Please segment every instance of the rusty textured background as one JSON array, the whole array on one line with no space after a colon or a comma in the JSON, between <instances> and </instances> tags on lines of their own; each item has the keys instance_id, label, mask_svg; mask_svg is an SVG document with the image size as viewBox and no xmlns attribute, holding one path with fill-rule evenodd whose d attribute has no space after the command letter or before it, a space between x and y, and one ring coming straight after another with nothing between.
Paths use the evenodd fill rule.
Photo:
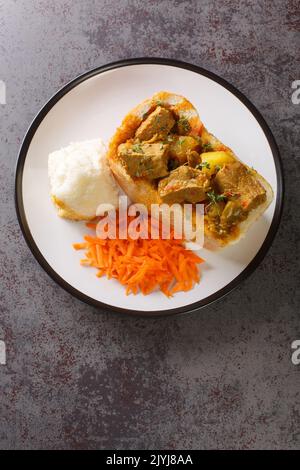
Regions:
<instances>
[{"instance_id":1,"label":"rusty textured background","mask_svg":"<svg viewBox=\"0 0 300 470\"><path fill-rule=\"evenodd\" d=\"M291 81L300 79L299 56L299 1L237 1L213 0L198 1L34 0L0 1L0 77L7 84L7 105L0 105L0 209L1 219L0 252L0 339L5 339L7 347L7 366L0 366L0 447L33 449L154 448L288 448L300 448L300 367L291 363L291 342L300 337L299 312L299 206L300 202L299 127L299 106L291 103ZM14 207L14 170L19 145L30 122L45 101L60 87L78 74L96 66L119 59L146 55L182 59L205 67L223 76L246 94L265 116L278 142L284 162L286 181L286 203L281 228L267 257L252 277L224 299L201 311L181 317L152 320L122 317L99 312L75 299L58 287L41 269L26 246L17 223Z\"/></svg>"}]
</instances>

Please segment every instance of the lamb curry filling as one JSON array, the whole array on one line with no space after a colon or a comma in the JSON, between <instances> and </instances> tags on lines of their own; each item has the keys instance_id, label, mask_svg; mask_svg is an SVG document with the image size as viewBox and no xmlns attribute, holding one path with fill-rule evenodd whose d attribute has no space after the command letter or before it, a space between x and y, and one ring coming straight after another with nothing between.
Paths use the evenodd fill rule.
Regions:
<instances>
[{"instance_id":1,"label":"lamb curry filling","mask_svg":"<svg viewBox=\"0 0 300 470\"><path fill-rule=\"evenodd\" d=\"M256 172L236 160L229 152L215 148L212 144L207 142L203 143L200 136L189 135L189 120L179 119L168 109L158 105L155 110L148 114L137 129L133 138L118 146L118 155L130 176L135 179L146 178L157 190L162 202L167 204L180 203L205 203L205 219L206 229L218 238L234 238L237 234L239 224L247 218L250 212L266 201L266 191L256 177Z\"/></svg>"}]
</instances>

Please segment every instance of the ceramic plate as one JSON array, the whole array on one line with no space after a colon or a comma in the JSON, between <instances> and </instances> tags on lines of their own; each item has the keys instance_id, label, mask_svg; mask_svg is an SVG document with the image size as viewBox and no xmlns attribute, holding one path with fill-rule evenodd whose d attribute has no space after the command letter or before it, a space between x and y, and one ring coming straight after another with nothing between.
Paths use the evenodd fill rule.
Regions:
<instances>
[{"instance_id":1,"label":"ceramic plate","mask_svg":"<svg viewBox=\"0 0 300 470\"><path fill-rule=\"evenodd\" d=\"M123 61L103 66L78 77L55 94L39 113L29 129L21 148L16 171L16 204L19 221L25 238L35 257L48 274L62 287L80 299L97 307L125 313L149 315L162 315L186 312L208 305L233 289L258 266L271 244L279 224L283 197L283 185L280 158L275 141L265 121L253 105L236 89L221 78L201 68L188 64L171 60L146 58ZM72 222L59 218L49 196L49 185L47 171L48 154L74 141L93 139L99 136L107 143L128 111L144 99L161 90L165 90L185 96L197 109L206 127L233 150L242 161L258 170L270 183L274 191L274 200L264 215L255 223L241 242L216 253L203 250L200 255L207 261L202 266L202 280L194 289L186 293L177 293L171 300L158 292L145 296L139 294L126 296L123 288L116 281L96 278L94 269L84 268L78 264L83 253L72 250L72 243L81 241L86 229L83 223Z\"/></svg>"}]
</instances>

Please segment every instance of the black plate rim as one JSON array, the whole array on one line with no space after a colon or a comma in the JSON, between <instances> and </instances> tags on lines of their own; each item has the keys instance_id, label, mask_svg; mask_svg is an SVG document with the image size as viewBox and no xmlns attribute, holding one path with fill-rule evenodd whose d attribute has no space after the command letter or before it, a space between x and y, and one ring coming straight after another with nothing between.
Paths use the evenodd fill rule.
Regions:
<instances>
[{"instance_id":1,"label":"black plate rim","mask_svg":"<svg viewBox=\"0 0 300 470\"><path fill-rule=\"evenodd\" d=\"M143 57L117 61L100 66L80 75L68 83L55 93L37 114L28 129L20 148L15 171L15 205L18 221L25 240L32 253L40 265L55 282L66 291L85 303L97 308L98 310L141 317L162 317L187 313L203 308L222 298L233 290L252 274L262 261L270 248L278 229L282 214L284 194L284 182L281 156L274 137L264 118L252 102L234 86L214 73L203 68L189 63L173 59L150 57ZM228 284L213 294L203 299L185 306L164 310L151 311L135 310L112 306L88 296L76 289L60 276L56 272L48 263L38 248L30 231L24 210L22 190L23 171L28 150L31 142L40 124L51 109L64 95L84 81L94 76L107 71L126 66L152 64L171 66L186 69L209 78L224 87L239 99L252 113L262 129L270 145L275 165L277 181L277 191L276 204L273 219L266 237L261 247L255 256L242 272Z\"/></svg>"}]
</instances>

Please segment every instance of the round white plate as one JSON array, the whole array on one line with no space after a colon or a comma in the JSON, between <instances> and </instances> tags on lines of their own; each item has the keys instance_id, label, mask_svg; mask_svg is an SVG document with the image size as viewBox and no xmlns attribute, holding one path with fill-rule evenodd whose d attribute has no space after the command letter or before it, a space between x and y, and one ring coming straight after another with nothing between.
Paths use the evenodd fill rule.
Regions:
<instances>
[{"instance_id":1,"label":"round white plate","mask_svg":"<svg viewBox=\"0 0 300 470\"><path fill-rule=\"evenodd\" d=\"M283 184L280 158L276 144L269 128L257 110L239 91L222 79L207 71L195 66L171 60L146 58L123 61L107 65L84 74L65 86L45 105L32 124L21 147L16 172L16 203L18 218L27 243L40 264L57 283L80 299L98 307L128 313L163 315L190 311L207 305L230 291L258 266L274 238L280 219L283 195ZM74 252L72 243L81 241L86 229L83 223L72 222L59 218L49 196L49 186L47 170L48 153L74 142L100 137L107 143L127 112L144 99L161 90L173 92L184 96L193 103L206 127L233 150L242 161L258 170L270 183L274 191L274 201L263 216L254 225L243 240L235 245L215 253L203 250L200 255L207 261L202 266L202 280L189 292L177 293L171 300L159 292L146 296L139 294L126 296L123 288L117 281L97 278L93 269L80 266L79 262L83 252Z\"/></svg>"}]
</instances>

